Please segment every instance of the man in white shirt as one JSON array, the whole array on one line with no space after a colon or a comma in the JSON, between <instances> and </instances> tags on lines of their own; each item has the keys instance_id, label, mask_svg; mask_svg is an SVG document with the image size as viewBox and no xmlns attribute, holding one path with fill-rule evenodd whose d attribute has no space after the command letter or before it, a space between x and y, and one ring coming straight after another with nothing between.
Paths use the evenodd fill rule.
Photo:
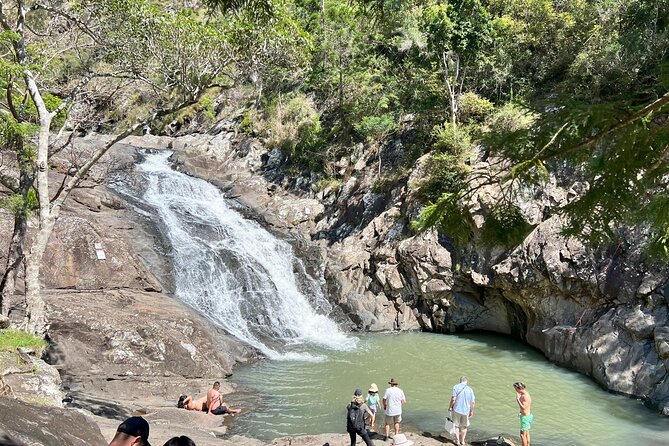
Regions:
<instances>
[{"instance_id":1,"label":"man in white shirt","mask_svg":"<svg viewBox=\"0 0 669 446\"><path fill-rule=\"evenodd\" d=\"M473 412L475 405L475 396L472 388L468 386L468 380L466 376L460 377L460 383L454 386L452 391L452 395L449 406L449 412L452 412L452 419L455 430L454 434L457 445L465 445L465 437L470 423L469 419L473 416Z\"/></svg>"},{"instance_id":2,"label":"man in white shirt","mask_svg":"<svg viewBox=\"0 0 669 446\"><path fill-rule=\"evenodd\" d=\"M386 440L389 435L390 425L391 421L394 425L394 432L396 436L399 433L402 410L402 406L406 401L404 392L398 387L399 383L395 378L393 378L387 383L392 386L386 390L383 399L383 405L385 412L385 433L384 440Z\"/></svg>"}]
</instances>

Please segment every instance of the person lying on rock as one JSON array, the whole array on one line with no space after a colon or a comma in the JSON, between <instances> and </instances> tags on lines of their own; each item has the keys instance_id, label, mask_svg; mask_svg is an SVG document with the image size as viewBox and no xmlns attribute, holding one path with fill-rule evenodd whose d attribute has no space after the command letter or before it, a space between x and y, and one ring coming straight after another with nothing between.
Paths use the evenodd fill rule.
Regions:
<instances>
[{"instance_id":1,"label":"person lying on rock","mask_svg":"<svg viewBox=\"0 0 669 446\"><path fill-rule=\"evenodd\" d=\"M193 397L189 395L180 395L177 405L178 408L183 408L188 410L203 411L207 412L207 404L206 406L207 396L197 399L193 399Z\"/></svg>"},{"instance_id":2,"label":"person lying on rock","mask_svg":"<svg viewBox=\"0 0 669 446\"><path fill-rule=\"evenodd\" d=\"M238 414L242 411L239 409L234 409L230 407L224 402L223 397L220 391L220 382L216 381L213 385L212 389L208 390L206 401L206 406L208 409L208 413L212 415L222 415L227 413L234 414Z\"/></svg>"}]
</instances>

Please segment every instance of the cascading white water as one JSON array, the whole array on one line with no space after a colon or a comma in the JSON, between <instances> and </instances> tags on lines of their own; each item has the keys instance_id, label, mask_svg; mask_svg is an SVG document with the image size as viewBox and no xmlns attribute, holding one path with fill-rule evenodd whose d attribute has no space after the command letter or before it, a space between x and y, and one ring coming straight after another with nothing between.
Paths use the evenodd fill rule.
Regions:
<instances>
[{"instance_id":1,"label":"cascading white water","mask_svg":"<svg viewBox=\"0 0 669 446\"><path fill-rule=\"evenodd\" d=\"M155 209L162 222L172 249L177 297L203 314L233 335L257 348L271 359L315 359L314 355L301 351L314 345L344 351L355 347L356 339L343 333L327 314L332 308L323 295L319 283L307 274L301 261L295 257L289 244L276 238L254 221L246 219L228 206L220 190L209 183L172 170L168 163L169 151L149 154L139 168L147 176L148 186L141 200ZM295 274L301 274L299 282Z\"/></svg>"}]
</instances>

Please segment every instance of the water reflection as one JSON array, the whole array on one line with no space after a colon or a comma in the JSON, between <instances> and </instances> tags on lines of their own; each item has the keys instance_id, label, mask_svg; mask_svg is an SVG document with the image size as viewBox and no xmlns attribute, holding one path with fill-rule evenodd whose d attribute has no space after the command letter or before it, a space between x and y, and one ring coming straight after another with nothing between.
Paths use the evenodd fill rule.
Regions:
<instances>
[{"instance_id":1,"label":"water reflection","mask_svg":"<svg viewBox=\"0 0 669 446\"><path fill-rule=\"evenodd\" d=\"M383 393L389 377L396 377L408 397L403 416L405 429L438 435L443 425L452 386L465 374L476 393L476 409L468 438L472 440L491 437L502 433L516 435L519 429L518 410L512 383L523 380L532 396L535 421L532 427L532 445L569 445L576 446L630 443L641 445L669 445L669 420L643 407L640 402L605 392L586 377L547 362L539 352L512 340L484 334L449 336L420 333L362 336L356 350L349 352L315 351L327 357L324 362L316 363L267 361L239 369L235 375L236 382L254 389L262 395L253 411L237 419L232 431L266 439L287 435L344 432L344 409L355 387L366 389L375 381Z\"/></svg>"}]
</instances>

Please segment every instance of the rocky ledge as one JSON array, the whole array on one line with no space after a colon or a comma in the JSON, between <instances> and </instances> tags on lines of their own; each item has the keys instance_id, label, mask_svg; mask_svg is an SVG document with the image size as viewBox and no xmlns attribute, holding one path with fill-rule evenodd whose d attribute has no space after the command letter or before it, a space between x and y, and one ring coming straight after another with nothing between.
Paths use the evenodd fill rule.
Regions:
<instances>
[{"instance_id":1,"label":"rocky ledge","mask_svg":"<svg viewBox=\"0 0 669 446\"><path fill-rule=\"evenodd\" d=\"M482 187L470 205L470 219L475 239L464 249L456 249L447 235L431 231L415 235L409 228L409 221L417 215L419 205L413 195L425 159L419 160L410 179L385 192L376 192L373 186L378 170L374 158L359 148L339 162L339 184L318 190L307 173L298 179L285 177L280 169L285 160L277 149L268 151L259 141L222 128L215 135L190 135L161 142L176 152L173 158L178 169L210 180L261 217L273 230L289 234L309 247L312 261L323 268L329 294L358 329L371 331L419 329L444 333L485 330L513 336L543 351L550 360L588 375L609 390L644 399L648 405L669 416L669 268L646 259L640 247L638 234L628 233L619 245L597 251L561 234L562 222L553 211L571 201L586 185L577 182L565 184L554 179L520 204L527 222L534 229L518 247L486 246L476 240L500 191L490 187ZM393 168L393 153L384 153L385 169ZM489 168L483 160L475 168Z\"/></svg>"}]
</instances>

